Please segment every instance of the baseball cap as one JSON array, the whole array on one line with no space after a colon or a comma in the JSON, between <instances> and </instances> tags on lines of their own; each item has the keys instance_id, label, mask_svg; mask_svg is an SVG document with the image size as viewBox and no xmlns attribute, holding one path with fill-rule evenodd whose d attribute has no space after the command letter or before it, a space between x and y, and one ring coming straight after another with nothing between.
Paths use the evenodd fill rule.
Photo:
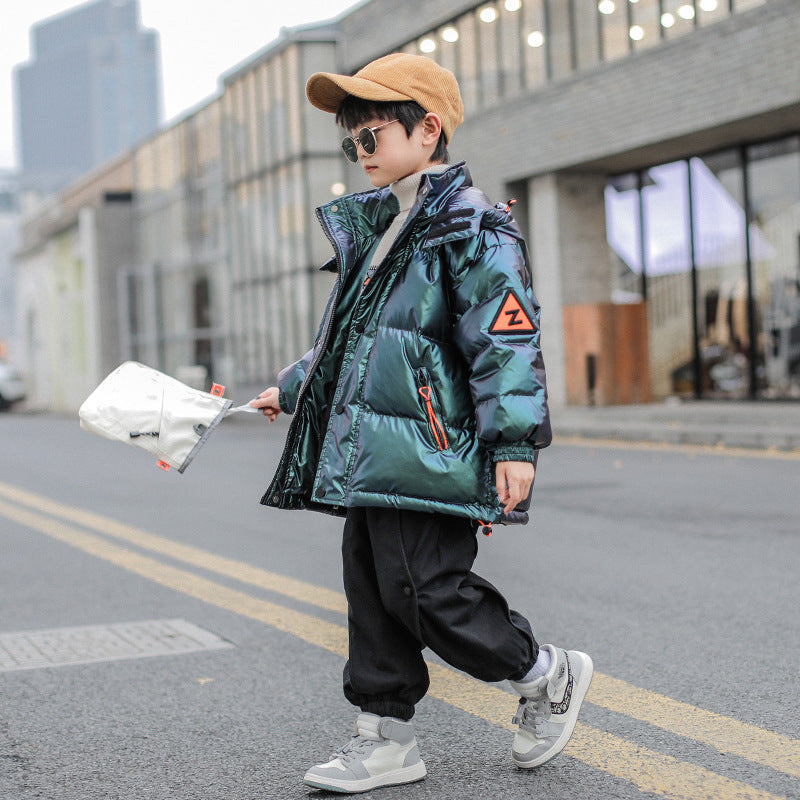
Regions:
<instances>
[{"instance_id":1,"label":"baseball cap","mask_svg":"<svg viewBox=\"0 0 800 800\"><path fill-rule=\"evenodd\" d=\"M393 53L373 61L351 76L322 72L315 73L307 81L306 94L312 105L326 112L336 113L345 97L349 94L362 99L374 101L415 101L427 112L433 112L440 117L444 134L449 144L455 129L463 120L463 105L457 81L452 72L444 68L428 57L403 53Z\"/></svg>"}]
</instances>

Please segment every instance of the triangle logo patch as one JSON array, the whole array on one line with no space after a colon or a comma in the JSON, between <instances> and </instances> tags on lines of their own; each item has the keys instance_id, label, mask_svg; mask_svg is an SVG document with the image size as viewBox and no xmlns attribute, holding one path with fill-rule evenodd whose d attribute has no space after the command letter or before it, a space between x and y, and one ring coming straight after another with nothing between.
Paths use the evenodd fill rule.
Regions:
<instances>
[{"instance_id":1,"label":"triangle logo patch","mask_svg":"<svg viewBox=\"0 0 800 800\"><path fill-rule=\"evenodd\" d=\"M512 290L509 290L505 296L500 309L489 329L489 333L532 333L535 329L532 321L523 309L521 304Z\"/></svg>"}]
</instances>

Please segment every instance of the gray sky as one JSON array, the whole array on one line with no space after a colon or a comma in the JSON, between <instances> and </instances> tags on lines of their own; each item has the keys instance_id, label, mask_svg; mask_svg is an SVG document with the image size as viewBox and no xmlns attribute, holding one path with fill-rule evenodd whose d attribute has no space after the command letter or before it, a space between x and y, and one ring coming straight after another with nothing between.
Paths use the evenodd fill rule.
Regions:
<instances>
[{"instance_id":1,"label":"gray sky","mask_svg":"<svg viewBox=\"0 0 800 800\"><path fill-rule=\"evenodd\" d=\"M359 4L364 0L139 0L143 26L160 32L165 120L169 120L216 92L218 76L276 38L281 28L329 19ZM0 169L16 166L16 138L13 105L12 70L15 65L30 60L29 33L32 24L84 4L76 0L1 0L0 55Z\"/></svg>"}]
</instances>

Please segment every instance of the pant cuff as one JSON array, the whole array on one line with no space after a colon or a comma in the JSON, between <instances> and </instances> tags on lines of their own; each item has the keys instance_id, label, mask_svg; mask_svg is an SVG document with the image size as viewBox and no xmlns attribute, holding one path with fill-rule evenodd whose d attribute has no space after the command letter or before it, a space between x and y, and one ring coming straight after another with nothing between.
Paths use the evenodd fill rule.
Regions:
<instances>
[{"instance_id":1,"label":"pant cuff","mask_svg":"<svg viewBox=\"0 0 800 800\"><path fill-rule=\"evenodd\" d=\"M382 717L394 717L406 721L410 720L413 716L415 710L413 705L399 701L385 700L371 700L361 704L360 707L363 712L375 714Z\"/></svg>"}]
</instances>

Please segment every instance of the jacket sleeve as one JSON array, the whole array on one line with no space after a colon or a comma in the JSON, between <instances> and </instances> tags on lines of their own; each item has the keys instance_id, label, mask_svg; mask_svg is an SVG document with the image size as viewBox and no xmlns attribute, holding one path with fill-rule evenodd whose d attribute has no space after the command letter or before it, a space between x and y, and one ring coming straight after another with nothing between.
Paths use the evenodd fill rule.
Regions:
<instances>
[{"instance_id":1,"label":"jacket sleeve","mask_svg":"<svg viewBox=\"0 0 800 800\"><path fill-rule=\"evenodd\" d=\"M278 375L279 403L282 410L289 415L293 414L296 408L299 392L314 355L313 347L299 360L281 370Z\"/></svg>"},{"instance_id":2,"label":"jacket sleeve","mask_svg":"<svg viewBox=\"0 0 800 800\"><path fill-rule=\"evenodd\" d=\"M507 230L483 229L478 235L462 243L453 243L457 252L453 253L449 262L451 309L455 318L454 341L469 366L471 395L474 403L477 433L496 461L533 461L535 451L548 445L552 437L547 400L544 363L540 347L540 308L532 290L530 267L524 242Z\"/></svg>"}]
</instances>

